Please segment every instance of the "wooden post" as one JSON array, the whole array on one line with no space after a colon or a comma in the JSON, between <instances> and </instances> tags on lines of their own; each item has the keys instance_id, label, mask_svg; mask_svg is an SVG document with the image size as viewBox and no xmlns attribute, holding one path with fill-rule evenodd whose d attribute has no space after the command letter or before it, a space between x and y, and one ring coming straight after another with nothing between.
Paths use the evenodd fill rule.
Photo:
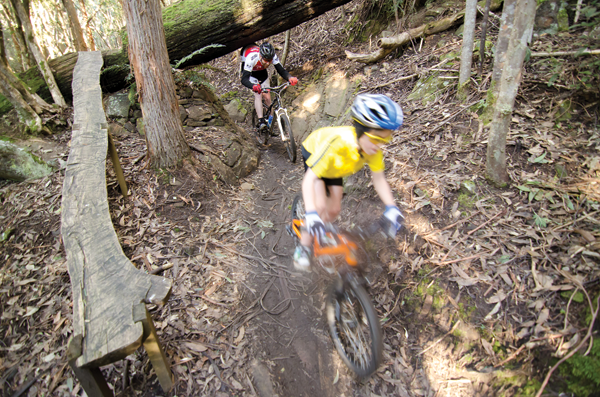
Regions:
<instances>
[{"instance_id":1,"label":"wooden post","mask_svg":"<svg viewBox=\"0 0 600 397\"><path fill-rule=\"evenodd\" d=\"M115 171L121 190L123 196L127 197L128 193L128 189L120 163L117 151L111 134L107 131L108 136L109 150L110 155Z\"/></svg>"},{"instance_id":2,"label":"wooden post","mask_svg":"<svg viewBox=\"0 0 600 397\"><path fill-rule=\"evenodd\" d=\"M143 344L151 362L161 386L165 393L169 391L173 385L173 377L168 360L160 343L151 317L144 303L133 306L133 318L134 322L141 322L143 326Z\"/></svg>"},{"instance_id":3,"label":"wooden post","mask_svg":"<svg viewBox=\"0 0 600 397\"><path fill-rule=\"evenodd\" d=\"M69 340L67 355L68 362L75 375L86 393L88 397L112 397L114 396L101 372L100 368L94 368L78 367L76 364L77 358L82 355L82 345L83 339L82 335L76 335Z\"/></svg>"}]
</instances>

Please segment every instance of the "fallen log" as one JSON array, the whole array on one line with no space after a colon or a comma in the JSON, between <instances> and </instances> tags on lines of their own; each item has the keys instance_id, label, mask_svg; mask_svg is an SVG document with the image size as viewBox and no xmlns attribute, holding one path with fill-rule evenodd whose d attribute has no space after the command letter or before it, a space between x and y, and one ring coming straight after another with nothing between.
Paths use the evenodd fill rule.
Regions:
<instances>
[{"instance_id":1,"label":"fallen log","mask_svg":"<svg viewBox=\"0 0 600 397\"><path fill-rule=\"evenodd\" d=\"M365 63L374 63L384 58L394 50L399 47L410 42L411 39L428 36L444 31L460 23L464 17L465 9L450 16L410 29L407 31L394 36L382 38L377 41L378 49L369 54L363 54L353 53L349 51L345 51L347 58L354 61ZM490 6L490 10L494 11L500 8L501 2L496 0Z\"/></svg>"}]
</instances>

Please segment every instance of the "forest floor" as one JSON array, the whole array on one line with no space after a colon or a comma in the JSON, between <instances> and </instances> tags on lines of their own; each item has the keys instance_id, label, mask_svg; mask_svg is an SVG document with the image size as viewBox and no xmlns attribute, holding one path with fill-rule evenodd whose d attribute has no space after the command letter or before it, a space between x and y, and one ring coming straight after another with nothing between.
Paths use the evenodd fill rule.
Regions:
<instances>
[{"instance_id":1,"label":"forest floor","mask_svg":"<svg viewBox=\"0 0 600 397\"><path fill-rule=\"evenodd\" d=\"M143 350L103 369L111 388L120 396L459 396L534 395L551 365L577 347L584 353L591 343L579 344L589 331L597 339L588 358L600 360L600 343L592 314L600 289L600 217L598 96L582 97L560 80L550 87L547 83L555 69L530 61L517 99L507 150L510 185L497 189L485 180L486 135L479 114L454 99L457 60L439 67L444 55L460 50L461 39L450 31L419 41L372 67L347 60L342 51L369 52L369 44L346 45L341 13L334 10L293 30L288 67L302 82L312 79L317 69L362 75L361 91L388 94L405 109L405 126L385 149L386 173L407 220L405 230L393 241L376 240L370 248L374 258L369 269L370 293L383 326L384 360L378 371L367 380L356 379L339 358L330 339L324 317L324 293L331 276L317 265L307 274L296 274L290 262L295 243L286 233L293 197L301 191L302 162L290 163L278 136L262 149L259 169L236 186L225 185L210 169L198 167L199 179L182 171L158 175L146 168L144 137L125 132L115 138L131 194L126 200L120 195L110 160L107 166L110 211L124 252L138 268L151 272L163 268L162 275L174 279L172 296L164 307L149 307L175 376L175 390L163 393ZM83 394L66 361L66 345L73 328L70 283L60 233L62 171L42 180L5 184L0 187L0 265L0 396L10 396L26 385L26 395L65 396ZM366 225L383 211L365 170L347 180L340 226ZM406 100L417 79L389 82L404 75L433 73L437 68L454 83L438 89L435 101L426 105ZM546 393L582 393L578 387L598 381L578 375L575 362L566 362L552 377ZM228 55L210 63L226 72L211 74L218 94L243 90L237 80L237 65ZM42 139L42 153L65 161L68 155L69 131ZM566 34L537 38L532 50L571 48L578 38ZM489 60L484 78L475 77L468 104L481 103L489 84ZM560 121L563 99L572 98L575 110L570 120ZM210 128L187 131L190 142L212 134ZM560 65L566 71L578 68L575 60ZM280 48L283 34L271 39Z\"/></svg>"}]
</instances>

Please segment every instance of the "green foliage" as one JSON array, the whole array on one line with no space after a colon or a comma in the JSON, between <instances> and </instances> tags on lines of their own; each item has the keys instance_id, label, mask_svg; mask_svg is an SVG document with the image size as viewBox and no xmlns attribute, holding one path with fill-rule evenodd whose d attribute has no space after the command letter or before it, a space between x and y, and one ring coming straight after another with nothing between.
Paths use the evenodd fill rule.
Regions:
<instances>
[{"instance_id":1,"label":"green foliage","mask_svg":"<svg viewBox=\"0 0 600 397\"><path fill-rule=\"evenodd\" d=\"M560 373L565 380L568 391L579 397L586 397L600 389L600 338L594 338L593 345L589 355L585 356L578 352L563 363L559 368Z\"/></svg>"},{"instance_id":2,"label":"green foliage","mask_svg":"<svg viewBox=\"0 0 600 397\"><path fill-rule=\"evenodd\" d=\"M195 51L178 61L178 62L172 67L176 69L183 64L194 57L195 56L203 53L211 49L216 48L224 47L224 45L220 44L211 44Z\"/></svg>"},{"instance_id":3,"label":"green foliage","mask_svg":"<svg viewBox=\"0 0 600 397\"><path fill-rule=\"evenodd\" d=\"M570 27L571 30L575 30L581 28L586 28L590 27L593 28L600 25L600 0L595 0L590 2L590 4L586 5L581 9L580 14L580 20L581 22Z\"/></svg>"},{"instance_id":4,"label":"green foliage","mask_svg":"<svg viewBox=\"0 0 600 397\"><path fill-rule=\"evenodd\" d=\"M584 296L582 292L579 291L574 294L572 301L579 303L583 303L584 299ZM562 297L566 299L570 299L574 292L575 291L565 291L561 292L561 297Z\"/></svg>"},{"instance_id":5,"label":"green foliage","mask_svg":"<svg viewBox=\"0 0 600 397\"><path fill-rule=\"evenodd\" d=\"M556 87L565 88L571 90L585 90L598 92L600 85L600 57L586 55L582 55L587 48L587 43L581 43L575 42L572 47L580 49L574 57L578 58L577 62L570 58L563 57L559 58L544 58L537 61L531 65L531 69L536 71L546 79L546 83L548 87ZM570 67L575 61L578 65L577 68Z\"/></svg>"},{"instance_id":6,"label":"green foliage","mask_svg":"<svg viewBox=\"0 0 600 397\"><path fill-rule=\"evenodd\" d=\"M477 196L470 194L462 192L458 196L457 200L460 206L465 209L469 209L473 208L474 204L477 200Z\"/></svg>"}]
</instances>

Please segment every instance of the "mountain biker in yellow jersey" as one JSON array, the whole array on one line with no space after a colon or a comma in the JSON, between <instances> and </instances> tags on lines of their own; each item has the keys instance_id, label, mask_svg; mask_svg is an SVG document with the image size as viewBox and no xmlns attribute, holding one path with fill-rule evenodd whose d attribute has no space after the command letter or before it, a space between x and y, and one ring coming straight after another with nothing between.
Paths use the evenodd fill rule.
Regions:
<instances>
[{"instance_id":1,"label":"mountain biker in yellow jersey","mask_svg":"<svg viewBox=\"0 0 600 397\"><path fill-rule=\"evenodd\" d=\"M241 60L242 74L241 81L243 85L254 91L255 105L256 112L259 119L257 127L259 129L268 122L263 118L263 98L268 107L271 103L271 98L269 93L262 93L262 88L269 88L268 75L267 69L269 65L273 64L278 74L293 86L298 83L298 79L292 76L284 69L275 53L274 47L269 43L264 43L259 46L254 44L244 47L241 51Z\"/></svg>"},{"instance_id":2,"label":"mountain biker in yellow jersey","mask_svg":"<svg viewBox=\"0 0 600 397\"><path fill-rule=\"evenodd\" d=\"M302 194L305 207L305 220L306 230L303 230L300 244L294 252L293 261L295 268L299 270L309 270L313 238L321 240L325 233L325 222L333 222L340 212L343 192L343 178L359 171L367 163L371 169L373 186L386 207L383 216L386 221L385 233L392 238L400 228L403 216L395 203L391 189L384 175L384 162L381 146L391 141L393 131L401 127L403 120L403 113L400 106L383 94L361 94L356 97L351 109L353 126L329 127L319 129L311 133L301 145L305 168L305 173L302 184Z\"/></svg>"}]
</instances>

